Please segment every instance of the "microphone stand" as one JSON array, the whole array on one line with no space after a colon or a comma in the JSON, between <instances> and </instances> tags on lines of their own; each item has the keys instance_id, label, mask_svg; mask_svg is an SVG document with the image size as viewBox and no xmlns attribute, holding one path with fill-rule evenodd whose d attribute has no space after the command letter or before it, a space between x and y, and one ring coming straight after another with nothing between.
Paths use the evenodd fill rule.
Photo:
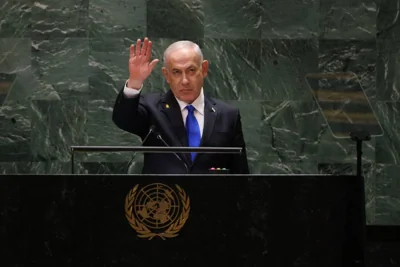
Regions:
<instances>
[{"instance_id":1,"label":"microphone stand","mask_svg":"<svg viewBox=\"0 0 400 267\"><path fill-rule=\"evenodd\" d=\"M366 222L365 199L365 186L362 168L362 142L371 140L371 137L369 133L362 131L357 131L349 133L351 140L356 142L357 164L356 181L354 181L354 187L357 191L351 192L352 201L348 208L347 218L355 217L357 220L350 220L355 224L350 224L346 225L346 233L349 239L345 245L344 258L347 263L349 261L345 259L355 259L351 266L365 266L365 255L366 233Z\"/></svg>"},{"instance_id":2,"label":"microphone stand","mask_svg":"<svg viewBox=\"0 0 400 267\"><path fill-rule=\"evenodd\" d=\"M141 143L140 146L143 146L145 142L146 142L151 133L153 133L155 129L155 127L156 126L152 125L149 130L147 134ZM129 172L129 167L131 163L132 163L135 158L137 153L135 152L130 161L128 162L126 167L128 172Z\"/></svg>"},{"instance_id":3,"label":"microphone stand","mask_svg":"<svg viewBox=\"0 0 400 267\"><path fill-rule=\"evenodd\" d=\"M178 159L179 160L184 164L186 170L186 174L189 174L189 169L187 165L179 155L175 153L173 153ZM168 148L169 146L164 140L159 133L158 135L157 133L157 139L158 139L164 143Z\"/></svg>"}]
</instances>

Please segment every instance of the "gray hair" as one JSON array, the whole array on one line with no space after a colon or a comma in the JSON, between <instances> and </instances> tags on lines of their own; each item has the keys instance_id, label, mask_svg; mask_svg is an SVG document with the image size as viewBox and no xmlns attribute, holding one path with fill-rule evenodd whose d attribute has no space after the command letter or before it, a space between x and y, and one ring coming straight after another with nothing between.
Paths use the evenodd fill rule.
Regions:
<instances>
[{"instance_id":1,"label":"gray hair","mask_svg":"<svg viewBox=\"0 0 400 267\"><path fill-rule=\"evenodd\" d=\"M199 46L195 43L191 41L185 40L181 40L183 41L178 41L173 43L164 51L163 58L163 65L166 66L167 59L170 53L178 49L187 48L192 48L198 55L200 59L200 67L203 60L203 54Z\"/></svg>"}]
</instances>

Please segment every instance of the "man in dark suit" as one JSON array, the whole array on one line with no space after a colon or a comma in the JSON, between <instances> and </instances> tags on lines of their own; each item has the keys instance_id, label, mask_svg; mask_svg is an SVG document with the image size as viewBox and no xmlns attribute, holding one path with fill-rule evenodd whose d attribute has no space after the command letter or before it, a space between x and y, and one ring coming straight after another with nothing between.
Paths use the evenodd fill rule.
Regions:
<instances>
[{"instance_id":1,"label":"man in dark suit","mask_svg":"<svg viewBox=\"0 0 400 267\"><path fill-rule=\"evenodd\" d=\"M210 168L225 168L234 174L245 174L249 173L245 144L242 130L240 113L238 109L218 100L206 96L203 90L203 82L208 70L208 61L203 59L202 51L195 43L188 41L175 42L164 51L164 65L162 69L163 74L171 89L166 94L154 93L142 93L143 83L150 74L159 60L155 59L150 62L152 47L152 42L145 38L141 47L141 40L137 39L136 48L133 44L130 48L129 71L129 78L117 97L113 112L113 121L120 128L146 139L143 145L154 146L187 146L196 147L200 146L219 147L243 147L242 154L223 154L179 153L175 154L165 153L144 153L144 165L142 173L163 174L208 173ZM155 131L150 131L151 127Z\"/></svg>"}]
</instances>

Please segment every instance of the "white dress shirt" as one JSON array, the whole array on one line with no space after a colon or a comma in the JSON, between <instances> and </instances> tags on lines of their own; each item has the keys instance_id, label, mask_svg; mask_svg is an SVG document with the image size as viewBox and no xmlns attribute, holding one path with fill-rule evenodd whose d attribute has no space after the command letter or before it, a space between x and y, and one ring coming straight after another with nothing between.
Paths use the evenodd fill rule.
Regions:
<instances>
[{"instance_id":1,"label":"white dress shirt","mask_svg":"<svg viewBox=\"0 0 400 267\"><path fill-rule=\"evenodd\" d=\"M201 90L200 94L197 99L193 101L192 105L195 109L194 114L199 124L201 137L202 136L204 127L204 104L205 106L203 88L201 88ZM124 91L124 95L129 98L131 98L137 96L140 92L142 90L143 86L139 89L134 89L127 87L127 81L125 84ZM180 100L175 97L180 107L182 115L182 117L184 125L186 125L186 118L188 114L188 109L187 111L186 106L189 104Z\"/></svg>"}]
</instances>

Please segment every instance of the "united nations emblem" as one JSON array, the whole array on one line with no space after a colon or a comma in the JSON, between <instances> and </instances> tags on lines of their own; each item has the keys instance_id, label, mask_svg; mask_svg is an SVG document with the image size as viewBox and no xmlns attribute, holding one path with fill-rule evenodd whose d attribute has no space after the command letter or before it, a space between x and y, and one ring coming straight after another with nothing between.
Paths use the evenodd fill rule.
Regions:
<instances>
[{"instance_id":1,"label":"united nations emblem","mask_svg":"<svg viewBox=\"0 0 400 267\"><path fill-rule=\"evenodd\" d=\"M190 200L183 189L176 185L177 192L165 184L158 183L154 183L139 189L139 185L135 185L130 191L126 197L125 202L125 212L127 220L133 229L138 233L138 237L152 239L157 236L163 239L176 237L181 228L183 227L189 217L190 207Z\"/></svg>"}]
</instances>

